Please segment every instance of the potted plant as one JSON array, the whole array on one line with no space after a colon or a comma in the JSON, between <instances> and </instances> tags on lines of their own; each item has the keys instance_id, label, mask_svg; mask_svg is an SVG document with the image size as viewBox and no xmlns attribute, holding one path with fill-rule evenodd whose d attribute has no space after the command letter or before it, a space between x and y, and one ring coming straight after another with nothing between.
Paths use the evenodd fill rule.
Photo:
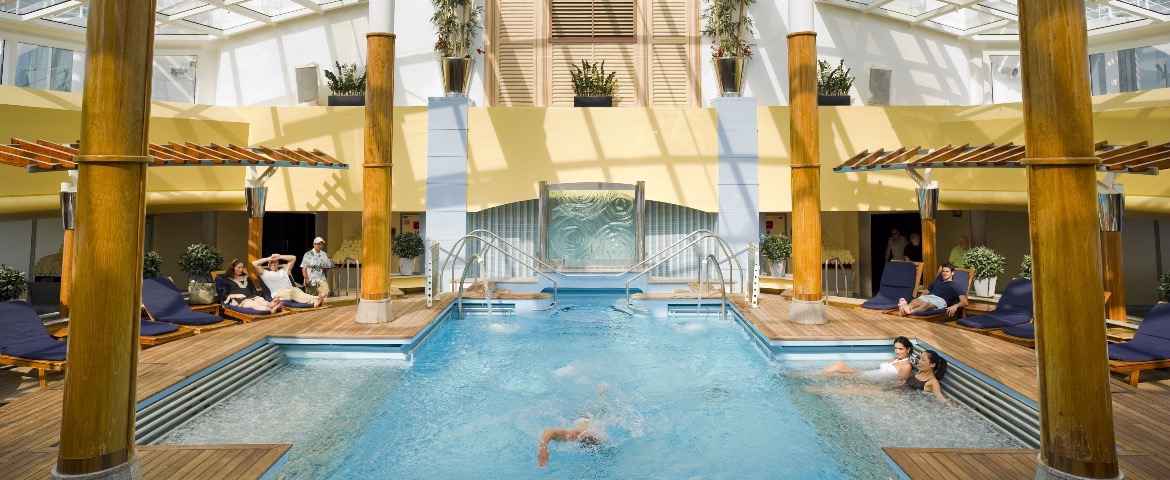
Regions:
<instances>
[{"instance_id":1,"label":"potted plant","mask_svg":"<svg viewBox=\"0 0 1170 480\"><path fill-rule=\"evenodd\" d=\"M752 18L747 14L748 9L756 0L710 0L702 15L704 25L701 34L712 39L712 55L721 96L728 97L737 97L743 94L743 74L746 60L752 56L752 46L747 40L754 34Z\"/></svg>"},{"instance_id":2,"label":"potted plant","mask_svg":"<svg viewBox=\"0 0 1170 480\"><path fill-rule=\"evenodd\" d=\"M425 246L422 239L417 233L411 232L403 232L395 235L393 239L393 252L395 256L399 257L400 267L400 273L403 275L412 275L414 272L414 259L423 254Z\"/></svg>"},{"instance_id":3,"label":"potted plant","mask_svg":"<svg viewBox=\"0 0 1170 480\"><path fill-rule=\"evenodd\" d=\"M149 251L144 254L143 277L146 278L157 278L160 274L163 260L160 254L155 251Z\"/></svg>"},{"instance_id":4,"label":"potted plant","mask_svg":"<svg viewBox=\"0 0 1170 480\"><path fill-rule=\"evenodd\" d=\"M0 264L0 302L6 302L21 299L27 288L27 282L25 273L5 265Z\"/></svg>"},{"instance_id":5,"label":"potted plant","mask_svg":"<svg viewBox=\"0 0 1170 480\"><path fill-rule=\"evenodd\" d=\"M827 106L847 106L851 104L849 93L855 79L851 73L851 68L846 67L844 58L836 67L831 67L830 63L824 60L818 60L818 105Z\"/></svg>"},{"instance_id":6,"label":"potted plant","mask_svg":"<svg viewBox=\"0 0 1170 480\"><path fill-rule=\"evenodd\" d=\"M440 58L445 94L449 96L459 95L466 96L470 82L473 64L472 51L472 42L482 27L480 19L483 12L483 6L474 6L474 0L432 0L434 11L430 21L436 27L437 39L434 47ZM482 50L476 49L475 52L482 54Z\"/></svg>"},{"instance_id":7,"label":"potted plant","mask_svg":"<svg viewBox=\"0 0 1170 480\"><path fill-rule=\"evenodd\" d=\"M1160 276L1158 290L1158 302L1170 302L1170 273L1167 273Z\"/></svg>"},{"instance_id":8,"label":"potted plant","mask_svg":"<svg viewBox=\"0 0 1170 480\"><path fill-rule=\"evenodd\" d=\"M337 73L328 70L324 72L331 94L328 98L328 106L364 106L365 100L364 94L365 90L366 76L365 71L358 76L356 64L343 64L339 62L335 62Z\"/></svg>"},{"instance_id":9,"label":"potted plant","mask_svg":"<svg viewBox=\"0 0 1170 480\"><path fill-rule=\"evenodd\" d=\"M216 291L211 279L210 272L219 268L224 260L221 254L212 247L201 243L196 243L188 246L179 260L180 268L189 275L188 291L190 295L189 303L196 304L210 304L215 302L216 296Z\"/></svg>"},{"instance_id":10,"label":"potted plant","mask_svg":"<svg viewBox=\"0 0 1170 480\"><path fill-rule=\"evenodd\" d=\"M1026 279L1032 279L1032 259L1030 255L1026 254L1023 259L1020 265L1020 270L1019 277Z\"/></svg>"},{"instance_id":11,"label":"potted plant","mask_svg":"<svg viewBox=\"0 0 1170 480\"><path fill-rule=\"evenodd\" d=\"M792 248L791 241L787 236L778 236L764 235L761 239L761 252L768 261L772 275L778 277L784 275L787 260L791 255Z\"/></svg>"},{"instance_id":12,"label":"potted plant","mask_svg":"<svg viewBox=\"0 0 1170 480\"><path fill-rule=\"evenodd\" d=\"M976 291L976 295L982 297L993 297L995 290L997 277L1005 272L1005 258L986 246L979 246L968 250L964 257L964 261L967 267L975 271L975 277L974 286Z\"/></svg>"},{"instance_id":13,"label":"potted plant","mask_svg":"<svg viewBox=\"0 0 1170 480\"><path fill-rule=\"evenodd\" d=\"M605 72L605 61L591 63L582 59L580 66L571 65L571 76L575 95L574 102L574 107L613 107L613 94L617 86L616 72Z\"/></svg>"}]
</instances>

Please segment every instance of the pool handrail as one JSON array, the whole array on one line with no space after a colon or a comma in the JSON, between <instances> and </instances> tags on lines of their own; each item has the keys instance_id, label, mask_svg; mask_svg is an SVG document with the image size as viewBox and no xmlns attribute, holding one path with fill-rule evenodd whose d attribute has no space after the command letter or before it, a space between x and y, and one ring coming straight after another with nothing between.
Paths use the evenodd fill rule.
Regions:
<instances>
[{"instance_id":1,"label":"pool handrail","mask_svg":"<svg viewBox=\"0 0 1170 480\"><path fill-rule=\"evenodd\" d=\"M724 276L718 260L714 254L708 254L700 266L697 280L698 292L696 308L696 313L700 312L704 292L703 281L707 279L703 274L704 269L713 261L719 277L720 287L720 291L722 295L722 301L720 305L720 312L721 318L726 318L727 292Z\"/></svg>"},{"instance_id":2,"label":"pool handrail","mask_svg":"<svg viewBox=\"0 0 1170 480\"><path fill-rule=\"evenodd\" d=\"M732 253L729 246L716 235L712 233L705 233L693 240L681 249L666 257L660 260L641 272L627 280L625 284L627 306L631 306L630 285L632 282L652 271L660 265L674 258L684 252L689 248L704 240L711 238L715 238L724 254L729 258L729 267L732 263L740 269L741 276L746 272L739 266L738 261ZM741 280L740 286L744 285L745 278ZM717 259L717 265L722 265ZM699 265L701 270L703 265Z\"/></svg>"},{"instance_id":3,"label":"pool handrail","mask_svg":"<svg viewBox=\"0 0 1170 480\"><path fill-rule=\"evenodd\" d=\"M448 253L438 271L441 272L445 270L452 257L458 255L459 249L470 239L475 239L488 244L494 243L492 239L480 236L479 233L486 233L495 239L500 241L510 248L515 250L528 257L540 264L549 270L554 270L551 266L522 250L496 234L487 230L481 229L477 229L465 235L456 241L452 248ZM455 264L451 262L451 292L455 291ZM539 273L540 269L535 266L521 263L525 266ZM439 272L439 283L441 284L441 276L443 275Z\"/></svg>"},{"instance_id":4,"label":"pool handrail","mask_svg":"<svg viewBox=\"0 0 1170 480\"><path fill-rule=\"evenodd\" d=\"M556 279L542 272L533 265L524 263L523 260L514 256L509 252L490 242L484 242L483 246L489 247L529 268L533 269L537 275L551 282L553 290L553 299L550 308L558 304L559 290L559 284ZM458 287L458 294L453 301L459 302L460 311L462 316L462 298L463 286L468 268L473 261L481 257L481 253L475 253L470 257L463 270ZM471 235L465 235L460 241L470 237L481 239L483 237L475 237ZM454 264L452 264L452 269L454 268ZM453 270L451 275L454 276Z\"/></svg>"},{"instance_id":5,"label":"pool handrail","mask_svg":"<svg viewBox=\"0 0 1170 480\"><path fill-rule=\"evenodd\" d=\"M715 235L715 232L707 229L698 229L680 238L680 239L664 249L658 251L621 272L613 275L613 276L618 277L623 276L634 271L638 267L671 250L680 244L697 235L702 234L708 234Z\"/></svg>"}]
</instances>

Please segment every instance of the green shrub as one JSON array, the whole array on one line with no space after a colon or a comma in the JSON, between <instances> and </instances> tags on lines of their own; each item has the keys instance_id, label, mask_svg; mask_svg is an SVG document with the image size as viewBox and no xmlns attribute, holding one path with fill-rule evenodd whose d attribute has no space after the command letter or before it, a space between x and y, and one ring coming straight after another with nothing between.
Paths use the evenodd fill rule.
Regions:
<instances>
[{"instance_id":1,"label":"green shrub","mask_svg":"<svg viewBox=\"0 0 1170 480\"><path fill-rule=\"evenodd\" d=\"M143 274L144 278L157 278L160 274L163 260L160 254L155 251L149 251L144 254Z\"/></svg>"},{"instance_id":2,"label":"green shrub","mask_svg":"<svg viewBox=\"0 0 1170 480\"><path fill-rule=\"evenodd\" d=\"M1167 273L1160 276L1158 290L1158 296L1161 301L1170 302L1170 273Z\"/></svg>"},{"instance_id":3,"label":"green shrub","mask_svg":"<svg viewBox=\"0 0 1170 480\"><path fill-rule=\"evenodd\" d=\"M472 40L482 28L481 19L484 10L484 6L474 6L475 2L470 0L432 0L434 11L431 18L431 22L435 29L437 37L434 48L441 56L450 58L471 57Z\"/></svg>"},{"instance_id":4,"label":"green shrub","mask_svg":"<svg viewBox=\"0 0 1170 480\"><path fill-rule=\"evenodd\" d=\"M570 72L573 84L574 94L578 96L612 96L617 87L616 72L606 72L604 61L591 63L582 59L580 66L572 65Z\"/></svg>"},{"instance_id":5,"label":"green shrub","mask_svg":"<svg viewBox=\"0 0 1170 480\"><path fill-rule=\"evenodd\" d=\"M25 273L5 265L0 264L0 302L20 299L27 288L27 282Z\"/></svg>"},{"instance_id":6,"label":"green shrub","mask_svg":"<svg viewBox=\"0 0 1170 480\"><path fill-rule=\"evenodd\" d=\"M364 95L365 91L366 77L365 71L359 76L357 73L357 64L343 64L339 62L334 62L338 72L335 73L329 70L324 71L328 86L333 95L338 96L351 96Z\"/></svg>"},{"instance_id":7,"label":"green shrub","mask_svg":"<svg viewBox=\"0 0 1170 480\"><path fill-rule=\"evenodd\" d=\"M1006 264L1005 258L986 246L979 246L969 250L964 256L964 260L966 267L975 271L976 277L979 280L998 277L1004 273Z\"/></svg>"},{"instance_id":8,"label":"green shrub","mask_svg":"<svg viewBox=\"0 0 1170 480\"><path fill-rule=\"evenodd\" d=\"M393 239L393 244L392 248L394 255L400 258L413 259L423 254L425 249L422 238L416 233L412 232L407 232L396 234Z\"/></svg>"},{"instance_id":9,"label":"green shrub","mask_svg":"<svg viewBox=\"0 0 1170 480\"><path fill-rule=\"evenodd\" d=\"M1025 254L1020 265L1020 271L1019 276L1020 278L1031 279L1032 277L1032 256Z\"/></svg>"},{"instance_id":10,"label":"green shrub","mask_svg":"<svg viewBox=\"0 0 1170 480\"><path fill-rule=\"evenodd\" d=\"M844 58L836 67L831 67L829 62L822 60L818 60L818 94L830 96L841 96L848 95L855 79L851 72L851 68L846 67Z\"/></svg>"},{"instance_id":11,"label":"green shrub","mask_svg":"<svg viewBox=\"0 0 1170 480\"><path fill-rule=\"evenodd\" d=\"M748 41L754 35L753 20L748 14L749 8L756 0L709 0L709 4L703 11L701 15L704 22L701 35L712 39L712 54L714 58L733 57L751 58L752 54L752 46Z\"/></svg>"},{"instance_id":12,"label":"green shrub","mask_svg":"<svg viewBox=\"0 0 1170 480\"><path fill-rule=\"evenodd\" d=\"M180 268L190 276L199 281L210 282L210 272L219 269L224 260L221 254L211 246L200 243L196 243L188 246L186 250L179 260Z\"/></svg>"},{"instance_id":13,"label":"green shrub","mask_svg":"<svg viewBox=\"0 0 1170 480\"><path fill-rule=\"evenodd\" d=\"M761 252L765 258L773 262L783 261L791 256L792 249L791 240L787 237L782 235L780 236L762 235L761 240Z\"/></svg>"}]
</instances>

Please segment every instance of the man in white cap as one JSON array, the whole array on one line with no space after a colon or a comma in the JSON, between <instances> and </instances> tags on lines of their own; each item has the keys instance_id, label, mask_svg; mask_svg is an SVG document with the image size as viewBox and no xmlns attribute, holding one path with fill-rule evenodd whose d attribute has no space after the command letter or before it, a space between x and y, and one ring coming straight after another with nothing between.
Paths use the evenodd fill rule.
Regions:
<instances>
[{"instance_id":1,"label":"man in white cap","mask_svg":"<svg viewBox=\"0 0 1170 480\"><path fill-rule=\"evenodd\" d=\"M321 237L316 237L313 241L313 248L304 254L301 264L305 284L310 293L317 295L323 302L330 292L330 286L326 277L325 271L334 267L334 265L324 250L325 240Z\"/></svg>"}]
</instances>

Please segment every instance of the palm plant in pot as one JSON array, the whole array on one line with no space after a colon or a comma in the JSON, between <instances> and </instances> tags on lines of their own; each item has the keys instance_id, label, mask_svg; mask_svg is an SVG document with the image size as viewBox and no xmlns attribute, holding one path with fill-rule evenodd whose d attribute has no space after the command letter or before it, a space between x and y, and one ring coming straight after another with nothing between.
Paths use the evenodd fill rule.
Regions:
<instances>
[{"instance_id":1,"label":"palm plant in pot","mask_svg":"<svg viewBox=\"0 0 1170 480\"><path fill-rule=\"evenodd\" d=\"M1032 278L1032 259L1029 254L1024 255L1020 265L1020 269L1019 278L1030 279Z\"/></svg>"},{"instance_id":2,"label":"palm plant in pot","mask_svg":"<svg viewBox=\"0 0 1170 480\"><path fill-rule=\"evenodd\" d=\"M412 275L414 272L414 259L423 254L425 247L422 239L417 233L411 232L405 232L394 235L392 249L395 256L399 257L400 273L403 275Z\"/></svg>"},{"instance_id":3,"label":"palm plant in pot","mask_svg":"<svg viewBox=\"0 0 1170 480\"><path fill-rule=\"evenodd\" d=\"M702 14L704 24L701 34L712 39L712 55L721 96L728 97L742 96L744 67L747 59L752 56L752 46L748 41L754 33L752 19L748 14L748 9L756 0L710 0Z\"/></svg>"},{"instance_id":4,"label":"palm plant in pot","mask_svg":"<svg viewBox=\"0 0 1170 480\"><path fill-rule=\"evenodd\" d=\"M6 302L20 299L24 294L28 286L25 273L5 265L0 265L0 302Z\"/></svg>"},{"instance_id":5,"label":"palm plant in pot","mask_svg":"<svg viewBox=\"0 0 1170 480\"><path fill-rule=\"evenodd\" d=\"M473 40L482 28L481 19L483 6L476 6L474 0L432 0L434 11L430 21L436 27L437 39L434 47L440 58L445 95L467 95L473 66L472 49ZM478 48L475 52L482 53Z\"/></svg>"},{"instance_id":6,"label":"palm plant in pot","mask_svg":"<svg viewBox=\"0 0 1170 480\"><path fill-rule=\"evenodd\" d=\"M149 251L144 254L143 275L144 278L156 278L160 276L163 260L160 254L155 251Z\"/></svg>"},{"instance_id":7,"label":"palm plant in pot","mask_svg":"<svg viewBox=\"0 0 1170 480\"><path fill-rule=\"evenodd\" d=\"M328 106L364 106L365 96L366 72L358 73L358 66L354 64L343 64L335 61L336 72L328 70L324 72L331 94L328 98Z\"/></svg>"},{"instance_id":8,"label":"palm plant in pot","mask_svg":"<svg viewBox=\"0 0 1170 480\"><path fill-rule=\"evenodd\" d=\"M213 304L216 299L216 291L209 273L221 267L224 260L221 254L211 246L201 243L196 243L188 246L184 253L180 256L179 263L180 268L189 275L188 291L190 295L189 304Z\"/></svg>"},{"instance_id":9,"label":"palm plant in pot","mask_svg":"<svg viewBox=\"0 0 1170 480\"><path fill-rule=\"evenodd\" d=\"M992 297L995 292L997 277L1004 273L1006 264L1005 258L986 246L979 246L968 250L964 257L964 261L967 267L975 271L974 288L978 297Z\"/></svg>"},{"instance_id":10,"label":"palm plant in pot","mask_svg":"<svg viewBox=\"0 0 1170 480\"><path fill-rule=\"evenodd\" d=\"M835 68L830 63L824 60L818 60L818 105L827 106L847 106L851 104L849 92L856 78L851 74L851 69L845 65L845 60L843 58Z\"/></svg>"},{"instance_id":11,"label":"palm plant in pot","mask_svg":"<svg viewBox=\"0 0 1170 480\"><path fill-rule=\"evenodd\" d=\"M784 275L786 268L787 259L791 256L792 247L790 238L783 236L779 236L763 235L761 239L761 254L769 261L769 265L772 276L778 277Z\"/></svg>"},{"instance_id":12,"label":"palm plant in pot","mask_svg":"<svg viewBox=\"0 0 1170 480\"><path fill-rule=\"evenodd\" d=\"M570 75L573 83L575 107L613 107L613 94L617 87L616 72L606 72L604 61L591 63L582 59L580 65L571 65Z\"/></svg>"}]
</instances>

